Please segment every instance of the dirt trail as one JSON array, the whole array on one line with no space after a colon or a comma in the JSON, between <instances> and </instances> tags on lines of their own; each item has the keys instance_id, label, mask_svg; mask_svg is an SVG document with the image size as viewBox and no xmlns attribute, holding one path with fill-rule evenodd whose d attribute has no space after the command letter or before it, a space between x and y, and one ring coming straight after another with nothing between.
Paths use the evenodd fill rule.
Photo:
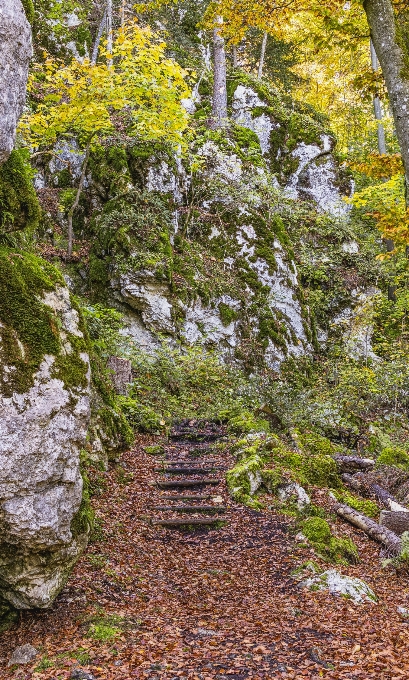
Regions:
<instances>
[{"instance_id":1,"label":"dirt trail","mask_svg":"<svg viewBox=\"0 0 409 680\"><path fill-rule=\"evenodd\" d=\"M159 489L156 480L169 478L160 475L158 458L144 452L143 446L153 442L141 436L133 450L123 455L120 464L106 473L91 474L94 489L102 491L92 499L102 528L98 541L91 544L51 611L22 613L19 625L2 634L0 642L0 678L68 679L76 668L100 680L144 678L170 680L175 678L233 680L287 678L355 678L379 680L409 679L409 625L397 614L397 606L408 606L408 579L403 576L393 576L379 567L378 548L357 531L341 525L357 542L364 561L341 571L366 579L379 597L379 603L359 605L322 593L300 590L291 576L292 569L313 556L309 549L296 547L292 519L271 511L258 512L232 503L226 492L223 472L214 469L232 466L230 454L208 449L201 463L212 466L211 474L221 479L217 486L184 489ZM201 527L190 530L152 526L151 518L179 518L179 512L152 509L170 503L193 503L174 498L185 493L189 495L210 495L210 499L194 501L200 505L225 506L227 523L220 527ZM166 447L167 464L198 461L210 444L178 440ZM16 646L29 642L41 651L33 666L7 669L7 661ZM183 473L170 478L184 479Z\"/></svg>"}]
</instances>

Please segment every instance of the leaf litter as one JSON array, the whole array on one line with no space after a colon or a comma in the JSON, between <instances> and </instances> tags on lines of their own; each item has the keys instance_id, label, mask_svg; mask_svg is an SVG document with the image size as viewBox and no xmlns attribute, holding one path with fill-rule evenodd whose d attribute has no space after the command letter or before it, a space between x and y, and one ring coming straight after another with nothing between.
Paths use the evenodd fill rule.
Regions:
<instances>
[{"instance_id":1,"label":"leaf litter","mask_svg":"<svg viewBox=\"0 0 409 680\"><path fill-rule=\"evenodd\" d=\"M121 456L120 463L105 473L90 469L92 487L99 492L92 498L99 529L57 600L49 610L21 611L19 622L0 637L1 678L25 680L67 680L82 671L98 680L175 680L179 678L202 680L333 679L400 680L409 678L409 623L397 609L409 606L408 576L383 569L379 558L379 547L359 531L335 520L335 527L350 535L358 546L362 562L342 569L342 573L364 579L377 595L378 602L357 605L345 598L299 588L291 573L311 558L324 569L328 567L310 548L296 542L294 519L273 509L258 511L236 504L227 495L224 479L210 492L228 508L228 522L218 528L170 529L150 525L151 507L162 504L169 491L156 487L158 459L143 450L152 442L152 437L138 436L135 447ZM31 643L40 653L32 665L6 667L14 648ZM216 449L210 456L219 466L233 466L233 457ZM316 490L314 502L324 505L321 491Z\"/></svg>"}]
</instances>

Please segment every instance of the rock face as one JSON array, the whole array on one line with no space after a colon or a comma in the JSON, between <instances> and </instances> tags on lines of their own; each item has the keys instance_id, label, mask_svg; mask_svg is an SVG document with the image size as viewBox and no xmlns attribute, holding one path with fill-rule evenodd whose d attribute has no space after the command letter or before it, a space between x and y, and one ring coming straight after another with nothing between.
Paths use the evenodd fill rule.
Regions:
<instances>
[{"instance_id":1,"label":"rock face","mask_svg":"<svg viewBox=\"0 0 409 680\"><path fill-rule=\"evenodd\" d=\"M32 54L31 29L26 17L20 0L2 0L0 11L0 40L2 47L2 57L0 65L0 164L6 161L13 148L17 123L22 112L25 101L29 62Z\"/></svg>"},{"instance_id":2,"label":"rock face","mask_svg":"<svg viewBox=\"0 0 409 680\"><path fill-rule=\"evenodd\" d=\"M69 292L59 274L53 267L32 256L14 256L4 248L0 253L0 296L7 299L5 306L0 303L0 597L18 608L47 607L64 584L70 569L86 544L88 529L83 503L83 481L81 476L79 454L84 443L90 416L89 399L90 370L86 344L79 315L71 302Z\"/></svg>"}]
</instances>

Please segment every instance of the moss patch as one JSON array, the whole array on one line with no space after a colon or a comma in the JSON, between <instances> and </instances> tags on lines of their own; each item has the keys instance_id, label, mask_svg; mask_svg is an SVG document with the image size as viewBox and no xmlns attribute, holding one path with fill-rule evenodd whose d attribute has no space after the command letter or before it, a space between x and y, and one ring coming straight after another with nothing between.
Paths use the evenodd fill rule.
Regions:
<instances>
[{"instance_id":1,"label":"moss patch","mask_svg":"<svg viewBox=\"0 0 409 680\"><path fill-rule=\"evenodd\" d=\"M79 352L87 352L87 344L85 339L66 333L67 339L71 346L71 354L64 354L61 342L61 321L57 313L40 300L46 292L54 291L57 285L66 285L59 271L50 264L31 254L23 253L4 247L0 247L0 333L1 337L0 356L2 368L0 382L3 394L10 397L13 392L23 393L32 386L34 374L38 370L45 355L55 356L54 376L67 381L67 388L86 384L87 365L79 356Z\"/></svg>"},{"instance_id":2,"label":"moss patch","mask_svg":"<svg viewBox=\"0 0 409 680\"><path fill-rule=\"evenodd\" d=\"M38 225L40 216L40 209L38 201L33 185L33 171L29 163L29 155L26 149L13 150L9 158L0 168L0 232L7 233L24 229L34 230Z\"/></svg>"},{"instance_id":3,"label":"moss patch","mask_svg":"<svg viewBox=\"0 0 409 680\"><path fill-rule=\"evenodd\" d=\"M376 462L376 467L383 465L387 465L397 467L405 471L409 471L409 454L402 448L393 446L383 449Z\"/></svg>"},{"instance_id":4,"label":"moss patch","mask_svg":"<svg viewBox=\"0 0 409 680\"><path fill-rule=\"evenodd\" d=\"M332 535L330 527L327 521L319 517L310 517L302 524L302 531L311 544L318 553L334 562L343 563L356 563L359 558L357 548L351 539L347 538L339 538Z\"/></svg>"}]
</instances>

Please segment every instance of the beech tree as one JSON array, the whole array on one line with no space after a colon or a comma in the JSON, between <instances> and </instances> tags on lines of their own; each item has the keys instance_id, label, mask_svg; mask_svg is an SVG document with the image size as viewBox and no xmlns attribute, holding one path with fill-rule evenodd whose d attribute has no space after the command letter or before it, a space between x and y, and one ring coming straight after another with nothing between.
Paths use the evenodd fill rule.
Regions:
<instances>
[{"instance_id":1,"label":"beech tree","mask_svg":"<svg viewBox=\"0 0 409 680\"><path fill-rule=\"evenodd\" d=\"M363 4L377 57L381 66L389 96L390 104L394 119L397 137L400 145L405 174L406 198L408 204L409 170L409 71L408 66L409 50L405 32L409 27L409 12L406 3L400 2L393 3L392 0L364 0Z\"/></svg>"}]
</instances>

